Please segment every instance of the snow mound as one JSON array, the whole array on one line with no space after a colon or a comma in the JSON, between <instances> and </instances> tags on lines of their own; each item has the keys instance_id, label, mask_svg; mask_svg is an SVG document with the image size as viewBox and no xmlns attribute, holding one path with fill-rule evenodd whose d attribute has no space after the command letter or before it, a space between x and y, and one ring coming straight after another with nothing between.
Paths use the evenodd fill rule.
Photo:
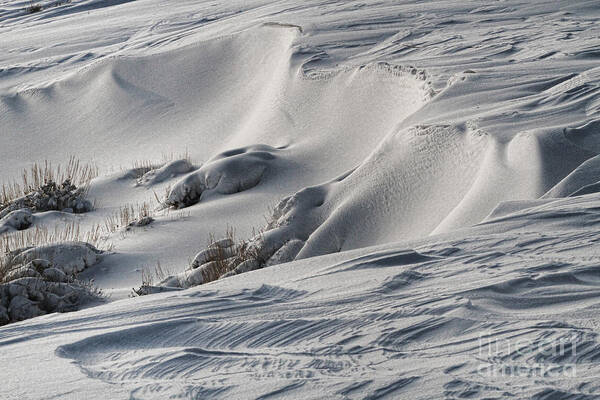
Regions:
<instances>
[{"instance_id":1,"label":"snow mound","mask_svg":"<svg viewBox=\"0 0 600 400\"><path fill-rule=\"evenodd\" d=\"M4 217L0 218L0 234L23 230L29 228L33 223L34 217L30 209L21 209L7 213Z\"/></svg>"},{"instance_id":2,"label":"snow mound","mask_svg":"<svg viewBox=\"0 0 600 400\"><path fill-rule=\"evenodd\" d=\"M278 149L265 145L256 145L224 152L211 159L197 171L188 175L174 185L170 191L165 201L167 205L179 208L190 206L213 194L231 194L241 192L257 186L261 181L271 165L277 160L276 154Z\"/></svg>"},{"instance_id":3,"label":"snow mound","mask_svg":"<svg viewBox=\"0 0 600 400\"><path fill-rule=\"evenodd\" d=\"M325 184L304 189L282 200L275 208L263 237L262 252L267 260L276 255L268 264L274 264L277 260L287 261L367 246L379 243L423 236L435 229L462 199L475 177L471 164L481 162L487 139L478 131L462 126L432 125L410 127L389 135L380 145L359 167ZM443 152L435 151L444 148Z\"/></svg>"},{"instance_id":4,"label":"snow mound","mask_svg":"<svg viewBox=\"0 0 600 400\"><path fill-rule=\"evenodd\" d=\"M580 165L566 177L558 183L550 190L541 197L543 198L554 198L565 197L575 195L581 190L592 185L597 184L600 180L600 156L596 156L591 158Z\"/></svg>"},{"instance_id":5,"label":"snow mound","mask_svg":"<svg viewBox=\"0 0 600 400\"><path fill-rule=\"evenodd\" d=\"M232 238L226 238L214 242L195 256L188 269L176 275L168 277L159 283L157 287L142 286L139 290L134 291L139 295L143 295L170 288L187 288L211 282L219 279L262 268L266 265L265 259L261 253L260 240L239 243L235 243Z\"/></svg>"},{"instance_id":6,"label":"snow mound","mask_svg":"<svg viewBox=\"0 0 600 400\"><path fill-rule=\"evenodd\" d=\"M23 265L37 259L42 259L47 260L53 263L67 275L72 275L80 272L89 267L94 265L102 259L103 252L88 243L82 242L64 242L66 243L49 244L36 247L32 247L16 250L12 252L8 255L8 262L13 265Z\"/></svg>"}]
</instances>

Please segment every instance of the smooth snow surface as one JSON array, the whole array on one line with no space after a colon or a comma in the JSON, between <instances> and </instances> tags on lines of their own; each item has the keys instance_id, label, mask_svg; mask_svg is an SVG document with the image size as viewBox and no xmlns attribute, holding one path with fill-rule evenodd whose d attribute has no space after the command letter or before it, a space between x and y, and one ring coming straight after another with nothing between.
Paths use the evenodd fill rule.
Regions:
<instances>
[{"instance_id":1,"label":"smooth snow surface","mask_svg":"<svg viewBox=\"0 0 600 400\"><path fill-rule=\"evenodd\" d=\"M600 8L597 1L302 1L104 0L40 1L41 12L27 13L28 0L0 0L0 182L11 181L33 162L66 163L72 155L101 169L88 192L97 209L84 215L59 212L13 215L0 221L0 236L25 225L51 226L77 222L83 231L102 224L122 207L146 202L157 208L156 196L179 210L156 210L152 224L105 234L104 241L113 245L113 252L82 273L111 295L109 304L69 314L45 316L0 328L0 398L439 398L596 398L598 394L598 201L600 190ZM275 217L264 237L273 254L267 268L187 290L127 299L132 287L140 287L142 271L159 263L172 275L184 271L214 233L218 239L231 226L242 239L263 227L273 208ZM566 346L560 353L541 350L543 344L562 342ZM485 340L498 340L503 351L489 355Z\"/></svg>"}]
</instances>

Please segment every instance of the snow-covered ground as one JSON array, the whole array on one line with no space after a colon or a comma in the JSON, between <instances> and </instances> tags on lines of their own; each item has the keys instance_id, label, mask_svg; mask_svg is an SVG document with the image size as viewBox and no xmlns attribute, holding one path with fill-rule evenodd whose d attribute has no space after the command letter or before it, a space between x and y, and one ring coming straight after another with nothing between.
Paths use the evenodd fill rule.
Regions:
<instances>
[{"instance_id":1,"label":"snow-covered ground","mask_svg":"<svg viewBox=\"0 0 600 400\"><path fill-rule=\"evenodd\" d=\"M67 162L72 155L101 168L88 193L97 209L84 215L55 212L34 214L33 225L80 224L85 231L127 205L151 203L167 194L171 204L191 206L175 211L156 211L153 224L104 235L113 251L82 273L110 294L109 303L72 313L47 315L0 328L0 398L371 398L491 398L590 399L599 397L600 252L598 230L600 173L600 8L596 1L298 1L104 0L40 1L41 12L27 13L28 1L0 0L0 181L8 182L35 161ZM173 273L184 271L212 234L223 235L230 226L243 239L264 225L273 207L276 213L264 240L274 251L293 242L292 261L182 291L126 298L141 282L141 271L159 264ZM175 161L137 181L134 166L143 163L165 164L166 159Z\"/></svg>"}]
</instances>

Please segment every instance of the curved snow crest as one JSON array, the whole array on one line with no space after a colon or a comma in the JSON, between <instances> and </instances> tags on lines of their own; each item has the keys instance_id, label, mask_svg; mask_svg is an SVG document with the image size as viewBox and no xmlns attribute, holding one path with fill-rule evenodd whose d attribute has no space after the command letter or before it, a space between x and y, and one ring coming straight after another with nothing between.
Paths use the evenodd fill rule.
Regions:
<instances>
[{"instance_id":1,"label":"curved snow crest","mask_svg":"<svg viewBox=\"0 0 600 400\"><path fill-rule=\"evenodd\" d=\"M410 65L392 64L388 62L379 61L360 65L344 65L331 69L317 69L310 66L312 59L303 60L300 71L303 79L315 81L323 81L332 79L342 74L358 74L364 72L372 74L371 79L377 79L392 80L395 78L402 78L411 77L418 81L423 81L422 88L421 86L423 101L427 101L434 97L437 93L426 70Z\"/></svg>"}]
</instances>

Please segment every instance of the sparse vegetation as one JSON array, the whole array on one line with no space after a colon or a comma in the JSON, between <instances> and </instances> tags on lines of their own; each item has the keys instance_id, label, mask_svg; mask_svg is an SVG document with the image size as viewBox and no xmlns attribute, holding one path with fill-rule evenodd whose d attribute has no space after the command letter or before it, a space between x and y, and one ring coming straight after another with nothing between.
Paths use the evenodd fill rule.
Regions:
<instances>
[{"instance_id":1,"label":"sparse vegetation","mask_svg":"<svg viewBox=\"0 0 600 400\"><path fill-rule=\"evenodd\" d=\"M149 160L137 160L133 162L132 170L133 174L133 178L137 180L141 179L145 174L151 171L159 168L172 161L177 160L184 160L192 164L192 162L187 148L184 153L163 153L160 162L153 161Z\"/></svg>"},{"instance_id":2,"label":"sparse vegetation","mask_svg":"<svg viewBox=\"0 0 600 400\"><path fill-rule=\"evenodd\" d=\"M142 271L142 279L143 285L148 286L152 286L155 282L159 282L163 280L170 275L170 270L166 269L161 265L160 261L157 262L153 269L145 268Z\"/></svg>"},{"instance_id":3,"label":"sparse vegetation","mask_svg":"<svg viewBox=\"0 0 600 400\"><path fill-rule=\"evenodd\" d=\"M253 235L253 241L235 241L235 232L233 228L227 227L224 239L217 240L214 234L210 233L206 253L206 257L203 264L196 265L192 262L192 267L199 268L210 264L211 268L202 268L203 283L209 283L235 271L241 265L245 263L254 263L254 270L263 267L266 261L261 256L259 249L260 247L257 242L261 240L259 235Z\"/></svg>"},{"instance_id":4,"label":"sparse vegetation","mask_svg":"<svg viewBox=\"0 0 600 400\"><path fill-rule=\"evenodd\" d=\"M98 175L98 168L91 164L83 164L72 156L66 166L58 165L54 167L51 162L46 161L42 164L34 163L29 170L23 170L21 182L14 182L7 184L3 184L0 194L0 218L9 212L17 209L28 208L34 212L39 211L70 209L74 212L82 212L89 211L93 206L85 199L91 180Z\"/></svg>"},{"instance_id":5,"label":"sparse vegetation","mask_svg":"<svg viewBox=\"0 0 600 400\"><path fill-rule=\"evenodd\" d=\"M146 267L142 268L141 276L142 280L142 284L138 289L132 288L132 292L130 296L131 297L141 296L149 294L152 292L151 288L155 288L154 284L160 282L172 275L171 269L166 268L161 265L160 261L157 261L157 264L152 268Z\"/></svg>"},{"instance_id":6,"label":"sparse vegetation","mask_svg":"<svg viewBox=\"0 0 600 400\"><path fill-rule=\"evenodd\" d=\"M35 13L43 10L43 8L41 4L35 3L31 0L29 3L29 6L25 10L29 13ZM50 4L46 4L46 8L53 7L57 7L71 3L71 0L60 0Z\"/></svg>"},{"instance_id":7,"label":"sparse vegetation","mask_svg":"<svg viewBox=\"0 0 600 400\"><path fill-rule=\"evenodd\" d=\"M172 209L169 205L166 200L171 190L171 185L167 185L164 189L164 192L162 197L154 191L153 192L155 200L161 209Z\"/></svg>"},{"instance_id":8,"label":"sparse vegetation","mask_svg":"<svg viewBox=\"0 0 600 400\"><path fill-rule=\"evenodd\" d=\"M42 226L36 226L31 229L8 234L0 237L0 254L8 253L20 248L65 242L86 242L96 247L101 247L103 241L101 237L102 231L99 225L94 226L90 230L83 232L78 221L55 226L54 231Z\"/></svg>"},{"instance_id":9,"label":"sparse vegetation","mask_svg":"<svg viewBox=\"0 0 600 400\"><path fill-rule=\"evenodd\" d=\"M119 211L115 212L114 214L107 217L104 224L104 228L107 233L113 233L121 229L125 229L127 230L135 226L145 226L150 224L154 220L153 216L153 212L149 204L145 202L135 205L135 206L131 204L120 207Z\"/></svg>"},{"instance_id":10,"label":"sparse vegetation","mask_svg":"<svg viewBox=\"0 0 600 400\"><path fill-rule=\"evenodd\" d=\"M91 180L98 175L98 170L94 165L81 163L72 156L66 165L53 166L49 161L33 164L29 170L24 170L20 181L2 185L0 193L0 217L8 221L23 219L26 223L12 224L13 230L4 230L0 238L0 325L53 312L62 312L75 310L85 301L102 297L101 293L92 283L78 280L76 274L98 259L100 253L99 244L107 250L111 248L101 240L102 228L97 225L84 232L77 221L56 225L53 230L45 226L34 226L30 230L32 213L54 210L76 213L90 211L94 206L86 198Z\"/></svg>"},{"instance_id":11,"label":"sparse vegetation","mask_svg":"<svg viewBox=\"0 0 600 400\"><path fill-rule=\"evenodd\" d=\"M132 170L134 179L140 179L143 175L152 170L160 167L163 164L159 163L153 162L149 160L136 160L133 164Z\"/></svg>"},{"instance_id":12,"label":"sparse vegetation","mask_svg":"<svg viewBox=\"0 0 600 400\"><path fill-rule=\"evenodd\" d=\"M236 241L234 229L227 226L224 238L217 240L214 234L209 235L207 248L196 255L189 268L180 274L172 275L161 269L159 264L153 273L146 269L142 273L142 283L140 288L133 290L133 294L139 296L157 292L162 288L176 287L183 288L209 283L224 277L265 267L266 261L261 253L262 243L262 233L253 235L253 239L249 240ZM154 287L156 281L159 286Z\"/></svg>"}]
</instances>

